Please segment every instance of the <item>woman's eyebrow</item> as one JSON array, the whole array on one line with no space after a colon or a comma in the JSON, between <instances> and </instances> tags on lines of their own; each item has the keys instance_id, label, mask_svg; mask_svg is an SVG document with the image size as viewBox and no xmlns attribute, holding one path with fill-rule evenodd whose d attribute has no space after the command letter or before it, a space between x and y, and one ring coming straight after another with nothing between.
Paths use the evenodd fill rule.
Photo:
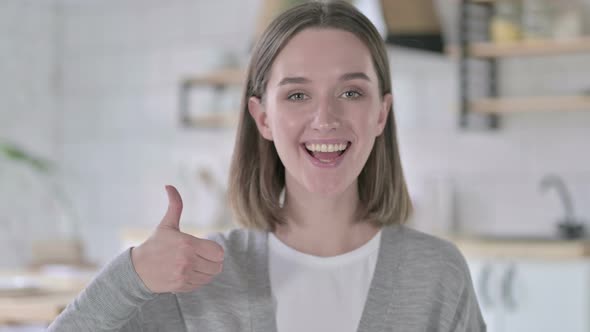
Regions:
<instances>
[{"instance_id":1,"label":"woman's eyebrow","mask_svg":"<svg viewBox=\"0 0 590 332\"><path fill-rule=\"evenodd\" d=\"M344 74L340 77L340 81L344 81L358 79L362 79L371 82L370 78L363 72L354 72L352 73L348 73Z\"/></svg>"},{"instance_id":2,"label":"woman's eyebrow","mask_svg":"<svg viewBox=\"0 0 590 332\"><path fill-rule=\"evenodd\" d=\"M284 77L278 84L278 86L281 86L289 84L302 84L309 83L312 81L304 77Z\"/></svg>"},{"instance_id":3,"label":"woman's eyebrow","mask_svg":"<svg viewBox=\"0 0 590 332\"><path fill-rule=\"evenodd\" d=\"M281 86L289 84L301 84L310 83L311 81L310 79L303 77L284 77L278 84L278 86ZM339 79L341 81L345 81L357 79L361 79L371 82L370 78L365 73L361 72L354 72L348 73L342 75Z\"/></svg>"}]
</instances>

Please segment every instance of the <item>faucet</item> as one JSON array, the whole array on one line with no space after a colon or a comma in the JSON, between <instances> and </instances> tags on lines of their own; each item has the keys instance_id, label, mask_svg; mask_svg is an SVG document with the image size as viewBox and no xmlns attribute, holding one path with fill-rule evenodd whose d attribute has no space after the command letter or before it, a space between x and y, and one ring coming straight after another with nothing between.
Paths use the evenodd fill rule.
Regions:
<instances>
[{"instance_id":1,"label":"faucet","mask_svg":"<svg viewBox=\"0 0 590 332\"><path fill-rule=\"evenodd\" d=\"M541 180L539 187L540 191L544 192L552 188L556 190L565 210L565 216L558 225L558 230L561 236L567 239L575 239L583 237L585 234L585 228L583 224L575 218L573 205L570 193L562 178L554 174L550 174L544 176Z\"/></svg>"}]
</instances>

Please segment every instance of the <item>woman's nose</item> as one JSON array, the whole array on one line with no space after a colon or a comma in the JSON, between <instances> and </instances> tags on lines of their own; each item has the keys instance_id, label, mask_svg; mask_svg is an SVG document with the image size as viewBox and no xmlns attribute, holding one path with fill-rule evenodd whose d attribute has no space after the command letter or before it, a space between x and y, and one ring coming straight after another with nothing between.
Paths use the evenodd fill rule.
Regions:
<instances>
[{"instance_id":1,"label":"woman's nose","mask_svg":"<svg viewBox=\"0 0 590 332\"><path fill-rule=\"evenodd\" d=\"M311 125L312 129L323 130L328 130L340 127L341 122L333 107L332 103L329 101L321 101L316 107L313 120Z\"/></svg>"}]
</instances>

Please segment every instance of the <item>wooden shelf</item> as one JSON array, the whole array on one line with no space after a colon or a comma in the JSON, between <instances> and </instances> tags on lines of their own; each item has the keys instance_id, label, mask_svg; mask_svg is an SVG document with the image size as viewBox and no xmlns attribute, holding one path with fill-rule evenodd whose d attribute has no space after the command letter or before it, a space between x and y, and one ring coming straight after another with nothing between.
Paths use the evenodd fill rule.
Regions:
<instances>
[{"instance_id":1,"label":"wooden shelf","mask_svg":"<svg viewBox=\"0 0 590 332\"><path fill-rule=\"evenodd\" d=\"M498 72L497 62L504 58L515 57L544 56L551 56L582 53L590 53L590 34L576 38L568 39L553 39L525 40L510 42L487 41L483 42L470 42L445 46L447 55L454 59L458 59L460 71L460 98L464 101L468 92L467 87L471 84L469 71L471 59L484 60L491 72L485 80L485 84L491 92L499 90L499 82L494 75ZM488 118L488 127L492 129L498 128L498 114L503 114L519 112L552 112L585 110L590 112L590 95L582 93L578 96L503 97L483 98L460 104L460 125L465 128L469 123L469 112L479 113ZM466 6L470 4L495 5L498 0L469 0L460 2L461 15L460 19L467 22L471 19L475 19ZM464 35L468 35L467 24L460 24L460 32ZM486 24L490 24L490 18L484 18Z\"/></svg>"},{"instance_id":2,"label":"wooden shelf","mask_svg":"<svg viewBox=\"0 0 590 332\"><path fill-rule=\"evenodd\" d=\"M553 96L531 97L518 97L490 98L480 99L470 102L469 107L471 111L482 113L504 113L538 111L563 111L590 110L590 96L585 96Z\"/></svg>"},{"instance_id":3,"label":"wooden shelf","mask_svg":"<svg viewBox=\"0 0 590 332\"><path fill-rule=\"evenodd\" d=\"M213 87L218 99L225 88L232 86L240 86L244 84L246 70L238 68L224 68L201 75L192 76L183 80L180 95L180 118L183 125L187 127L204 128L233 128L237 126L239 113L235 111L224 112L220 110L217 112L206 112L200 113L191 111L189 94L191 89L199 86L204 87Z\"/></svg>"},{"instance_id":4,"label":"wooden shelf","mask_svg":"<svg viewBox=\"0 0 590 332\"><path fill-rule=\"evenodd\" d=\"M469 47L467 56L481 59L496 58L518 57L527 56L544 56L590 52L590 37L583 37L583 38L572 40L553 40L525 41L509 43L502 43L484 42L472 43ZM456 45L450 45L445 48L446 54L454 58L458 58L460 53L460 48Z\"/></svg>"},{"instance_id":5,"label":"wooden shelf","mask_svg":"<svg viewBox=\"0 0 590 332\"><path fill-rule=\"evenodd\" d=\"M590 36L577 39L569 40L549 40L527 41L508 43L495 43L491 42L475 43L471 44L468 52L470 56L480 58L490 58L511 57L524 56L549 55L570 54L575 53L590 52Z\"/></svg>"},{"instance_id":6,"label":"wooden shelf","mask_svg":"<svg viewBox=\"0 0 590 332\"><path fill-rule=\"evenodd\" d=\"M222 69L210 72L206 74L187 78L185 81L185 84L196 85L210 85L217 86L236 85L240 85L244 83L245 75L245 70L240 68L229 68L225 69Z\"/></svg>"}]
</instances>

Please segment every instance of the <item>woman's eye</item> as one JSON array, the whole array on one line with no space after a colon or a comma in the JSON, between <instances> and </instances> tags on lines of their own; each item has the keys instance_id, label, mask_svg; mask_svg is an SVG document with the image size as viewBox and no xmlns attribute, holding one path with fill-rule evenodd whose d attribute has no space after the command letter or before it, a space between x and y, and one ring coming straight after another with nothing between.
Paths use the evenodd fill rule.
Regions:
<instances>
[{"instance_id":1,"label":"woman's eye","mask_svg":"<svg viewBox=\"0 0 590 332\"><path fill-rule=\"evenodd\" d=\"M294 93L288 96L288 98L289 100L298 101L306 99L306 97L304 93Z\"/></svg>"},{"instance_id":2,"label":"woman's eye","mask_svg":"<svg viewBox=\"0 0 590 332\"><path fill-rule=\"evenodd\" d=\"M345 92L341 95L348 99L356 99L360 97L362 95L358 92L353 90L350 90Z\"/></svg>"}]
</instances>

